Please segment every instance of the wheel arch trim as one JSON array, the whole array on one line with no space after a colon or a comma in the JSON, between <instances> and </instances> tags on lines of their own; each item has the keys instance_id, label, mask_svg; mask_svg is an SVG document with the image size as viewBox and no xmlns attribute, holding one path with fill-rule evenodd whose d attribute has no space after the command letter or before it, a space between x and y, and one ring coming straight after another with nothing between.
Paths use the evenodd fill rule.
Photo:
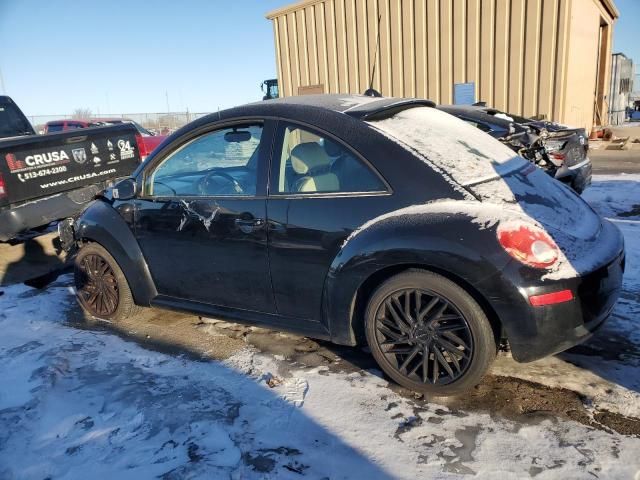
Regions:
<instances>
[{"instance_id":1,"label":"wheel arch trim","mask_svg":"<svg viewBox=\"0 0 640 480\"><path fill-rule=\"evenodd\" d=\"M498 315L491 295L492 287L501 276L504 269L511 260L502 250L497 243L494 229L484 227L476 221L478 205L472 202L457 202L458 211L454 212L449 202L429 204L418 210L411 208L380 216L352 233L334 259L327 275L323 297L324 320L335 342L354 346L358 339L354 327L357 323L358 295L374 275L382 275L386 279L380 272L396 273L411 268L418 268L439 273L461 285L481 306L494 325L496 331L501 332L502 316ZM441 228L445 223L448 228Z\"/></svg>"},{"instance_id":2,"label":"wheel arch trim","mask_svg":"<svg viewBox=\"0 0 640 480\"><path fill-rule=\"evenodd\" d=\"M364 280L353 294L349 319L350 328L353 332L357 344L361 343L364 338L364 320L363 316L369 299L378 287L387 280L401 273L412 270L422 270L438 274L460 286L465 291L479 304L490 322L495 335L497 345L503 335L503 325L496 311L483 293L472 283L461 275L446 269L427 263L402 263L404 264L387 265L375 271Z\"/></svg>"},{"instance_id":3,"label":"wheel arch trim","mask_svg":"<svg viewBox=\"0 0 640 480\"><path fill-rule=\"evenodd\" d=\"M87 208L75 225L74 237L77 242L96 242L106 249L114 258L123 272L133 296L135 303L141 306L149 306L152 299L158 294L146 261L136 239L127 224L112 206L101 200L96 200Z\"/></svg>"}]
</instances>

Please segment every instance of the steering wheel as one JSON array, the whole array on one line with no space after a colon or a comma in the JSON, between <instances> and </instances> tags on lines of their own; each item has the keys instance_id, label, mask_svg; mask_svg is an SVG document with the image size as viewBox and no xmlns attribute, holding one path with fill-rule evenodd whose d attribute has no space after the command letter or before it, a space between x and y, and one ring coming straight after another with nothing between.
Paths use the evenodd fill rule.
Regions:
<instances>
[{"instance_id":1,"label":"steering wheel","mask_svg":"<svg viewBox=\"0 0 640 480\"><path fill-rule=\"evenodd\" d=\"M216 176L225 179L230 185L235 193L240 194L245 193L240 183L233 177L227 173L223 171L219 170L213 170L198 181L198 191L203 195L209 195L210 193L207 189L209 181L211 178ZM220 191L215 193L221 193Z\"/></svg>"}]
</instances>

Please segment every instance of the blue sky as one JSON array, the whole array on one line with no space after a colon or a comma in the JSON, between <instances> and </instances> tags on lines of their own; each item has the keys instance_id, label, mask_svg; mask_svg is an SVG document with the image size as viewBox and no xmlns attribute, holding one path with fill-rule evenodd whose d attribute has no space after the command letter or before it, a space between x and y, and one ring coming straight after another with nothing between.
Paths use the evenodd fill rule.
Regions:
<instances>
[{"instance_id":1,"label":"blue sky","mask_svg":"<svg viewBox=\"0 0 640 480\"><path fill-rule=\"evenodd\" d=\"M166 112L166 92L168 92L170 110L211 111L263 98L259 86L262 80L276 76L273 32L271 22L264 17L267 12L291 2L284 0L236 1L208 0L89 0L81 1L59 0L0 0L0 66L7 94L13 97L27 115L71 113L76 108L90 108L94 113Z\"/></svg>"},{"instance_id":2,"label":"blue sky","mask_svg":"<svg viewBox=\"0 0 640 480\"><path fill-rule=\"evenodd\" d=\"M291 0L178 0L102 0L69 1L0 0L0 68L7 94L11 95L28 115L47 114L67 114L78 108L89 108L95 113L164 112L167 108L167 93L170 110L212 111L261 98L260 81L276 76L272 25L264 16L269 10L289 4ZM622 51L640 62L640 46L637 23L640 19L640 0L615 0L622 16L615 28L614 51Z\"/></svg>"},{"instance_id":3,"label":"blue sky","mask_svg":"<svg viewBox=\"0 0 640 480\"><path fill-rule=\"evenodd\" d=\"M613 53L621 52L633 59L635 63L640 63L640 0L614 0L617 7L621 15L614 28L614 38ZM640 66L636 66L636 71L640 74ZM636 85L636 90L640 89L640 85Z\"/></svg>"}]
</instances>

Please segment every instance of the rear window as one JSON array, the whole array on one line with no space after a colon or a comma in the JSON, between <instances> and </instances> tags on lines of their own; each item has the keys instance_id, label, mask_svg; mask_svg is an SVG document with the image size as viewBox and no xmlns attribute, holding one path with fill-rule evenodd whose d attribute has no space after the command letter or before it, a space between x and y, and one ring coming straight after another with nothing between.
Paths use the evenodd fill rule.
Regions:
<instances>
[{"instance_id":1,"label":"rear window","mask_svg":"<svg viewBox=\"0 0 640 480\"><path fill-rule=\"evenodd\" d=\"M412 151L428 163L444 171L458 183L464 185L475 183L480 180L506 174L527 164L527 162L499 141L470 124L442 111L427 107L416 107L401 111L389 118L368 123L406 148Z\"/></svg>"},{"instance_id":2,"label":"rear window","mask_svg":"<svg viewBox=\"0 0 640 480\"><path fill-rule=\"evenodd\" d=\"M33 134L32 128L14 105L4 103L0 105L0 138Z\"/></svg>"}]
</instances>

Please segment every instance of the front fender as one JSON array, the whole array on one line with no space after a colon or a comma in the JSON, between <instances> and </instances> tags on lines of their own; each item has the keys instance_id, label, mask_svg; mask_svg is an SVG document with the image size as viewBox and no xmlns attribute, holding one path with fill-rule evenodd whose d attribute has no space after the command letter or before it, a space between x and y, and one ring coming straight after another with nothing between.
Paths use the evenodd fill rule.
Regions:
<instances>
[{"instance_id":1,"label":"front fender","mask_svg":"<svg viewBox=\"0 0 640 480\"><path fill-rule=\"evenodd\" d=\"M149 306L152 299L158 294L148 267L141 250L129 226L115 209L108 203L103 200L95 200L83 213L76 222L74 232L75 241L89 240L100 244L112 255L122 270L127 280L136 304L143 306Z\"/></svg>"},{"instance_id":2,"label":"front fender","mask_svg":"<svg viewBox=\"0 0 640 480\"><path fill-rule=\"evenodd\" d=\"M354 306L357 292L367 279L378 272L393 267L420 267L442 272L462 280L479 291L490 277L498 275L510 261L510 257L500 248L496 238L495 229L491 222L479 222L477 210L480 204L475 202L455 202L455 210L449 207L439 210L435 205L416 210L412 207L382 216L364 225L349 237L331 265L325 286L325 305L326 319L334 342L352 345L356 343Z\"/></svg>"}]
</instances>

